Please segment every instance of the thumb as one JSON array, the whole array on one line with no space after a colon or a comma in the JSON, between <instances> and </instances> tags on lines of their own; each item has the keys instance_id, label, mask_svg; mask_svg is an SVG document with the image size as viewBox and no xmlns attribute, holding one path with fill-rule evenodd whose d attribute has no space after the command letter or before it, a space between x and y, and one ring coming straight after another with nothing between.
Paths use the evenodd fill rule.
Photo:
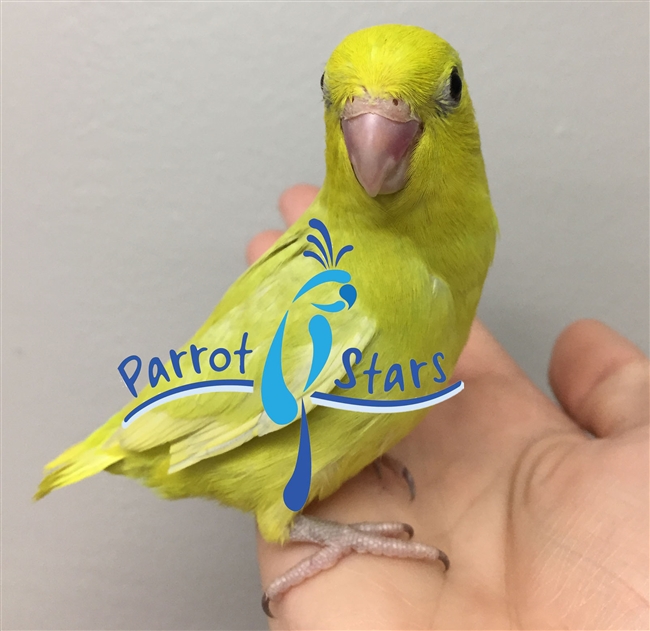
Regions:
<instances>
[{"instance_id":1,"label":"thumb","mask_svg":"<svg viewBox=\"0 0 650 631\"><path fill-rule=\"evenodd\" d=\"M628 340L600 322L593 320L582 320L572 324L563 331L556 342L552 356L549 371L550 384L560 403L576 423L596 436L603 437L619 434L634 427L649 424L649 412L650 366L644 354Z\"/></svg>"}]
</instances>

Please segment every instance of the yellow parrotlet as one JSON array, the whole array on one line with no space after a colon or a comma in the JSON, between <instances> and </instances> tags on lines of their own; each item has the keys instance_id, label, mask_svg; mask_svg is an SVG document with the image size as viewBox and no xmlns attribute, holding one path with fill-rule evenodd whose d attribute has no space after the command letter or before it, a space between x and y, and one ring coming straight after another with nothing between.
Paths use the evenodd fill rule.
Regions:
<instances>
[{"instance_id":1,"label":"yellow parrotlet","mask_svg":"<svg viewBox=\"0 0 650 631\"><path fill-rule=\"evenodd\" d=\"M261 535L269 541L314 541L331 555L297 567L270 585L263 600L268 613L268 603L352 549L389 555L448 560L439 550L401 539L386 526L356 528L304 517L286 507L282 493L295 468L301 429L300 411L290 423L276 424L264 410L260 385L269 348L283 318L288 313L281 354L283 379L298 403L305 402L311 445L311 485L307 502L326 497L401 440L421 419L425 410L396 413L372 413L314 405L309 395L316 392L373 400L411 399L428 395L448 386L439 375L450 376L468 336L495 247L497 223L490 199L476 119L459 56L445 40L420 27L381 24L347 36L331 55L321 79L325 108L326 176L319 194L303 216L267 252L232 285L203 326L183 348L176 366L168 361L155 387L149 386L98 430L48 464L36 498L104 470L137 479L167 499L202 496L255 514ZM145 400L165 390L216 378L253 380L253 392L209 392L166 401L123 427L125 416ZM342 310L327 312L318 306L335 304L341 284L324 283L294 301L299 289L326 266L346 270L357 295ZM316 348L307 323L315 313L324 313L331 329L331 350L313 383L304 391ZM244 331L249 334L244 376L232 350L239 348ZM230 349L232 362L220 373L226 354L209 364L209 353L216 348ZM324 237L314 230L314 219L321 221L330 235L334 256L329 255ZM349 348L357 349L347 370L341 357ZM194 368L191 347L208 349L196 358L200 372ZM335 266L334 255L351 245ZM336 543L345 535L347 548Z\"/></svg>"}]
</instances>

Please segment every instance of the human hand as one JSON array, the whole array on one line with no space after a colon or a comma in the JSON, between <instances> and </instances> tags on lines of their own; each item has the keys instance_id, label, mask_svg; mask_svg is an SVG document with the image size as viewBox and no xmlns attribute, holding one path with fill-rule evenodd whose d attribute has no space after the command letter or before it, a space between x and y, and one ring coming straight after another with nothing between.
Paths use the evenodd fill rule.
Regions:
<instances>
[{"instance_id":1,"label":"human hand","mask_svg":"<svg viewBox=\"0 0 650 631\"><path fill-rule=\"evenodd\" d=\"M432 409L415 430L391 452L410 468L418 489L413 503L401 479L386 473L380 481L370 467L325 501L310 505L307 513L342 522L403 521L415 527L414 540L442 548L452 561L447 574L437 564L355 554L289 592L274 608L273 629L549 628L588 629L647 629L649 624L648 591L648 491L649 364L642 352L601 322L584 320L572 324L558 337L550 363L549 379L561 407L538 390L487 330L477 320L453 377L465 381L465 392ZM264 586L316 549L306 544L275 545L259 540L259 561ZM279 204L286 222L291 224L310 203L318 189L300 185L284 193ZM258 258L281 234L270 230L256 237L248 248L249 261Z\"/></svg>"}]
</instances>

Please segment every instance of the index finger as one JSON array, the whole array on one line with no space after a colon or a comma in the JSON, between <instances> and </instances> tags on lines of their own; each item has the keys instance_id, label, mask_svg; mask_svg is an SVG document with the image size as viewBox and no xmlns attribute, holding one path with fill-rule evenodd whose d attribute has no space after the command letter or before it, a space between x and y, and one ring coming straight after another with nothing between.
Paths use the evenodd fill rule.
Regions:
<instances>
[{"instance_id":1,"label":"index finger","mask_svg":"<svg viewBox=\"0 0 650 631\"><path fill-rule=\"evenodd\" d=\"M279 205L280 211L285 222L288 226L292 225L304 212L314 200L319 190L316 186L305 184L299 184L284 191L281 195L279 201Z\"/></svg>"},{"instance_id":2,"label":"index finger","mask_svg":"<svg viewBox=\"0 0 650 631\"><path fill-rule=\"evenodd\" d=\"M292 225L305 211L313 201L319 190L316 186L304 184L300 184L292 187L284 191L281 195L279 201L279 206L281 214L287 226ZM249 264L253 263L272 247L273 245L282 234L281 230L268 230L256 235L249 244L246 251L246 258Z\"/></svg>"}]
</instances>

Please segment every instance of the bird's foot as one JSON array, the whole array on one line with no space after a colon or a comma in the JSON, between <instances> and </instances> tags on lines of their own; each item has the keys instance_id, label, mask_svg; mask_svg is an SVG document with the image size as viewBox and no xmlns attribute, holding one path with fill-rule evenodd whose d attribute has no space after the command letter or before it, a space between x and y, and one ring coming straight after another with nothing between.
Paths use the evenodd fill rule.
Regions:
<instances>
[{"instance_id":1,"label":"bird's foot","mask_svg":"<svg viewBox=\"0 0 650 631\"><path fill-rule=\"evenodd\" d=\"M415 497L415 482L408 468L401 463L398 459L388 454L384 454L373 461L373 465L378 476L381 480L382 474L382 465L388 468L396 474L404 478L408 486L411 502Z\"/></svg>"},{"instance_id":2,"label":"bird's foot","mask_svg":"<svg viewBox=\"0 0 650 631\"><path fill-rule=\"evenodd\" d=\"M341 559L353 552L372 554L379 556L435 561L439 560L445 565L445 571L449 569L449 560L446 554L437 548L399 538L405 535L411 540L414 531L410 525L399 522L365 522L346 524L300 515L296 519L290 533L290 542L305 542L319 544L323 548L301 561L271 583L263 595L262 606L267 616L273 617L270 608L270 602L279 600L292 588L325 570L334 566Z\"/></svg>"}]
</instances>

